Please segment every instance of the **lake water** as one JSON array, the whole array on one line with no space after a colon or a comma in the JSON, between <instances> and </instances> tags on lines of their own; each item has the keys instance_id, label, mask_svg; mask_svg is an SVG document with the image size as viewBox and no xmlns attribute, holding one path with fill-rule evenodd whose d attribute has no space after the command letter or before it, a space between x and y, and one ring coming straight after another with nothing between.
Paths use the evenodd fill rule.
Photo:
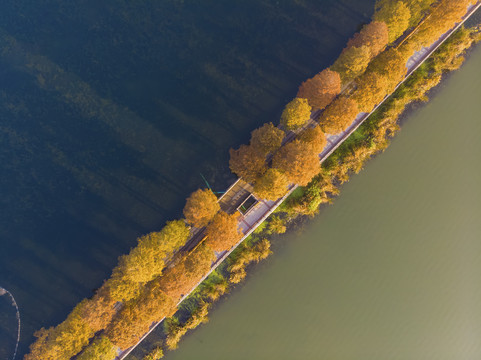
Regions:
<instances>
[{"instance_id":1,"label":"lake water","mask_svg":"<svg viewBox=\"0 0 481 360\"><path fill-rule=\"evenodd\" d=\"M2 0L0 4L0 284L14 294L22 314L22 355L33 338L34 330L60 323L79 300L90 295L110 273L118 256L128 251L138 235L159 229L166 220L179 217L186 197L197 188L203 186L202 173L216 190L224 190L233 178L228 171L228 149L247 141L251 130L267 121L277 121L284 105L293 98L300 82L331 64L349 38L371 16L374 0L310 0L284 1L250 0L231 2L208 0L149 0L138 2L119 0ZM0 298L0 359L7 357L12 346L10 334L16 330L9 305Z\"/></svg>"},{"instance_id":2,"label":"lake water","mask_svg":"<svg viewBox=\"0 0 481 360\"><path fill-rule=\"evenodd\" d=\"M343 187L341 196L299 231L294 231L273 241L274 255L253 270L245 283L234 291L212 311L210 322L186 337L181 343L179 349L166 355L167 360L229 359L234 360L254 359L419 360L473 360L481 358L481 146L481 47L478 47L463 68L444 81L429 103L418 107L406 118L401 131L387 150L369 163L363 171Z\"/></svg>"}]
</instances>

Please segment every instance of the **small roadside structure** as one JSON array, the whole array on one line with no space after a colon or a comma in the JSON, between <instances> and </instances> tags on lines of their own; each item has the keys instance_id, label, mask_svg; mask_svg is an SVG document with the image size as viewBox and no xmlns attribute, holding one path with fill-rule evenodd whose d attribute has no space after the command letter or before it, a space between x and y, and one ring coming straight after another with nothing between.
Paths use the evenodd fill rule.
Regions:
<instances>
[{"instance_id":1,"label":"small roadside structure","mask_svg":"<svg viewBox=\"0 0 481 360\"><path fill-rule=\"evenodd\" d=\"M251 194L238 206L237 210L244 216L248 214L250 210L252 210L259 201L253 194Z\"/></svg>"}]
</instances>

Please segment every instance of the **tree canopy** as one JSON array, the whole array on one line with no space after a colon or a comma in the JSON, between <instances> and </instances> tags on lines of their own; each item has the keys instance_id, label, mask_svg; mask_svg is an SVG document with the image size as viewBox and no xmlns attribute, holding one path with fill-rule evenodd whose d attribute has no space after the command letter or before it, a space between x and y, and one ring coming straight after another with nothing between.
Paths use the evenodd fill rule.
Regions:
<instances>
[{"instance_id":1,"label":"tree canopy","mask_svg":"<svg viewBox=\"0 0 481 360\"><path fill-rule=\"evenodd\" d=\"M230 215L222 211L217 213L213 220L206 228L206 234L207 238L205 242L210 248L217 252L228 250L240 240L242 236L242 232L239 230L238 217L237 213Z\"/></svg>"},{"instance_id":2,"label":"tree canopy","mask_svg":"<svg viewBox=\"0 0 481 360\"><path fill-rule=\"evenodd\" d=\"M345 97L340 97L329 105L321 115L320 120L320 125L325 132L329 134L336 134L341 132L345 130L354 120L356 116L360 111L357 103L354 99Z\"/></svg>"},{"instance_id":3,"label":"tree canopy","mask_svg":"<svg viewBox=\"0 0 481 360\"><path fill-rule=\"evenodd\" d=\"M275 151L280 147L285 134L282 130L276 127L271 123L265 123L263 126L253 131L251 135L250 146L254 148L258 153L266 155Z\"/></svg>"},{"instance_id":4,"label":"tree canopy","mask_svg":"<svg viewBox=\"0 0 481 360\"><path fill-rule=\"evenodd\" d=\"M352 39L348 41L347 47L356 47L367 46L370 51L370 57L372 58L376 56L385 48L388 43L388 28L385 22L381 21L374 21L362 27L360 32L355 34Z\"/></svg>"},{"instance_id":5,"label":"tree canopy","mask_svg":"<svg viewBox=\"0 0 481 360\"><path fill-rule=\"evenodd\" d=\"M368 46L364 45L358 47L349 47L345 48L341 54L335 62L331 67L334 71L337 71L340 75L343 83L347 83L355 78L364 72L368 65L371 59L371 51Z\"/></svg>"},{"instance_id":6,"label":"tree canopy","mask_svg":"<svg viewBox=\"0 0 481 360\"><path fill-rule=\"evenodd\" d=\"M308 103L307 99L295 98L287 104L282 113L280 122L283 127L288 130L295 130L301 127L306 124L310 117L311 113L311 107Z\"/></svg>"},{"instance_id":7,"label":"tree canopy","mask_svg":"<svg viewBox=\"0 0 481 360\"><path fill-rule=\"evenodd\" d=\"M319 154L312 152L311 148L302 141L298 139L296 139L281 148L275 155L273 159L273 168L277 169L284 173L290 182L303 186L307 185L309 182L320 170Z\"/></svg>"},{"instance_id":8,"label":"tree canopy","mask_svg":"<svg viewBox=\"0 0 481 360\"><path fill-rule=\"evenodd\" d=\"M262 199L272 200L276 200L286 194L289 182L286 176L278 169L270 168L265 174L258 179L254 185L254 192L256 196Z\"/></svg>"},{"instance_id":9,"label":"tree canopy","mask_svg":"<svg viewBox=\"0 0 481 360\"><path fill-rule=\"evenodd\" d=\"M183 258L179 263L174 266L165 269L163 275L157 279L161 289L169 296L173 298L176 302L180 299L182 295L187 294L210 269L212 261L215 261L215 255L211 248L204 244L199 246L187 256Z\"/></svg>"},{"instance_id":10,"label":"tree canopy","mask_svg":"<svg viewBox=\"0 0 481 360\"><path fill-rule=\"evenodd\" d=\"M323 109L341 92L341 79L339 73L328 69L326 69L318 74L302 83L297 94L297 98L303 98L308 100L308 104L315 110L319 109Z\"/></svg>"},{"instance_id":11,"label":"tree canopy","mask_svg":"<svg viewBox=\"0 0 481 360\"><path fill-rule=\"evenodd\" d=\"M320 154L324 148L327 142L326 137L324 133L321 129L319 125L314 126L316 127L308 128L302 133L299 138L306 146L310 147L311 151L317 154Z\"/></svg>"},{"instance_id":12,"label":"tree canopy","mask_svg":"<svg viewBox=\"0 0 481 360\"><path fill-rule=\"evenodd\" d=\"M229 165L232 172L243 179L247 182L252 183L267 170L265 159L265 154L261 153L253 146L241 145L238 150L230 149L230 158Z\"/></svg>"},{"instance_id":13,"label":"tree canopy","mask_svg":"<svg viewBox=\"0 0 481 360\"><path fill-rule=\"evenodd\" d=\"M206 226L212 219L216 213L220 210L220 206L217 198L215 194L209 189L198 189L190 195L186 202L183 212L186 219L188 223L196 227L200 228Z\"/></svg>"},{"instance_id":14,"label":"tree canopy","mask_svg":"<svg viewBox=\"0 0 481 360\"><path fill-rule=\"evenodd\" d=\"M402 1L385 1L378 5L380 5L372 18L377 21L386 23L389 31L389 43L391 43L397 39L400 36L409 28L411 19L411 13L409 9L406 4Z\"/></svg>"},{"instance_id":15,"label":"tree canopy","mask_svg":"<svg viewBox=\"0 0 481 360\"><path fill-rule=\"evenodd\" d=\"M172 315L175 310L175 301L158 288L160 287L155 283L145 289L140 297L134 301L131 301L124 305L108 328L105 334L112 343L124 350L133 345L148 331L150 326L153 322L161 320L163 317Z\"/></svg>"},{"instance_id":16,"label":"tree canopy","mask_svg":"<svg viewBox=\"0 0 481 360\"><path fill-rule=\"evenodd\" d=\"M79 360L110 360L114 359L117 355L117 349L107 337L101 336L93 341L91 345L86 348L76 359Z\"/></svg>"},{"instance_id":17,"label":"tree canopy","mask_svg":"<svg viewBox=\"0 0 481 360\"><path fill-rule=\"evenodd\" d=\"M358 103L359 111L368 112L372 111L374 107L382 101L392 87L392 82L389 77L375 72L370 72L365 74L356 80L357 85L357 89L351 97Z\"/></svg>"}]
</instances>

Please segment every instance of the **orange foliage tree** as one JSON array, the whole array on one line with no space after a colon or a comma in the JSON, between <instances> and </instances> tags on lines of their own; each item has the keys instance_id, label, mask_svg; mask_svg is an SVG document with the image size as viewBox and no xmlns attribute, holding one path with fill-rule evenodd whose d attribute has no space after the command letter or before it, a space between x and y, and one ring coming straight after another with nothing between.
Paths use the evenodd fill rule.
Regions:
<instances>
[{"instance_id":1,"label":"orange foliage tree","mask_svg":"<svg viewBox=\"0 0 481 360\"><path fill-rule=\"evenodd\" d=\"M188 293L209 270L213 261L215 260L215 255L211 248L205 245L200 245L191 253L174 266L165 269L163 275L158 280L160 287L163 291L177 302L184 295Z\"/></svg>"},{"instance_id":2,"label":"orange foliage tree","mask_svg":"<svg viewBox=\"0 0 481 360\"><path fill-rule=\"evenodd\" d=\"M347 47L354 47L367 46L369 49L371 58L376 56L385 48L388 43L388 28L385 22L379 21L373 21L362 28L360 32L355 34L352 39L348 41Z\"/></svg>"},{"instance_id":3,"label":"orange foliage tree","mask_svg":"<svg viewBox=\"0 0 481 360\"><path fill-rule=\"evenodd\" d=\"M323 109L341 92L341 79L339 73L328 69L326 69L318 74L302 83L297 94L297 98L302 98L306 99L313 110Z\"/></svg>"},{"instance_id":4,"label":"orange foliage tree","mask_svg":"<svg viewBox=\"0 0 481 360\"><path fill-rule=\"evenodd\" d=\"M222 211L221 210L214 218L210 224L206 227L206 234L207 238L205 242L210 248L217 252L228 250L238 242L242 236L242 232L238 229L238 215L237 213L230 215Z\"/></svg>"},{"instance_id":5,"label":"orange foliage tree","mask_svg":"<svg viewBox=\"0 0 481 360\"><path fill-rule=\"evenodd\" d=\"M80 355L76 357L76 360L110 360L114 359L117 355L117 348L106 336L101 336L93 341Z\"/></svg>"},{"instance_id":6,"label":"orange foliage tree","mask_svg":"<svg viewBox=\"0 0 481 360\"><path fill-rule=\"evenodd\" d=\"M319 125L314 126L316 127L308 128L301 134L300 139L306 146L310 147L311 151L315 153L320 154L324 148L327 142L326 137L324 133L321 129Z\"/></svg>"},{"instance_id":7,"label":"orange foliage tree","mask_svg":"<svg viewBox=\"0 0 481 360\"><path fill-rule=\"evenodd\" d=\"M256 196L262 199L272 200L276 200L286 194L289 182L286 176L279 169L269 168L265 174L258 179L254 185L254 192Z\"/></svg>"},{"instance_id":8,"label":"orange foliage tree","mask_svg":"<svg viewBox=\"0 0 481 360\"><path fill-rule=\"evenodd\" d=\"M359 112L358 104L354 99L345 97L340 97L329 105L322 114L319 121L322 128L326 133L331 134L336 134L341 132L345 130L354 120L356 116Z\"/></svg>"},{"instance_id":9,"label":"orange foliage tree","mask_svg":"<svg viewBox=\"0 0 481 360\"><path fill-rule=\"evenodd\" d=\"M151 286L146 287L139 298L128 302L118 313L106 331L105 335L111 342L123 350L133 345L148 331L150 326L153 322L158 321L167 316L171 316L176 311L175 303L173 299L160 290L158 284L154 282Z\"/></svg>"},{"instance_id":10,"label":"orange foliage tree","mask_svg":"<svg viewBox=\"0 0 481 360\"><path fill-rule=\"evenodd\" d=\"M216 196L211 190L207 189L198 189L190 195L186 202L183 212L186 219L188 223L196 227L200 228L206 226L212 219L216 213L220 210L220 206L218 200Z\"/></svg>"},{"instance_id":11,"label":"orange foliage tree","mask_svg":"<svg viewBox=\"0 0 481 360\"><path fill-rule=\"evenodd\" d=\"M248 182L252 183L267 170L265 159L265 154L260 152L254 147L245 145L241 145L238 150L230 149L230 159L229 164L231 171Z\"/></svg>"},{"instance_id":12,"label":"orange foliage tree","mask_svg":"<svg viewBox=\"0 0 481 360\"><path fill-rule=\"evenodd\" d=\"M296 139L281 148L275 155L273 159L273 168L277 169L284 173L290 182L303 186L307 185L309 182L320 170L319 154L312 151L312 149L299 139Z\"/></svg>"},{"instance_id":13,"label":"orange foliage tree","mask_svg":"<svg viewBox=\"0 0 481 360\"><path fill-rule=\"evenodd\" d=\"M258 153L266 155L275 152L281 146L284 136L284 132L280 129L276 127L271 123L266 123L261 127L253 131L251 134L250 146L254 148Z\"/></svg>"}]
</instances>

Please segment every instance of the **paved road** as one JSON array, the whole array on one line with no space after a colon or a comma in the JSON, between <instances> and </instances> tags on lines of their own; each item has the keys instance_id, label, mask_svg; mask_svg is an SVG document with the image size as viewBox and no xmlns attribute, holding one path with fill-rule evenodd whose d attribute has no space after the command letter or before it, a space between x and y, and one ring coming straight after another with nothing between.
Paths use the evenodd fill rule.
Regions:
<instances>
[{"instance_id":1,"label":"paved road","mask_svg":"<svg viewBox=\"0 0 481 360\"><path fill-rule=\"evenodd\" d=\"M219 254L212 266L210 272L203 277L193 288L192 291L213 271L223 262L228 255L264 221L297 187L297 185L291 184L285 196L275 201L263 200L262 199L245 214L240 216L239 221L239 226L242 230L244 235L240 241L232 249ZM444 34L434 43L430 47L424 48L414 53L408 60L406 66L408 70L404 80L399 83L396 88L397 89L431 54L481 6L481 0L474 5L470 6L462 22ZM253 187L241 179L235 181L219 199L220 208L229 213L233 213L237 211L237 207L252 193ZM319 156L321 163L331 154L378 108L390 95L384 98L370 113L359 113L351 125L343 132L339 134L327 136L327 144ZM184 247L185 250L194 248L203 238L203 233L204 229L196 229L193 236ZM122 360L140 343L161 323L163 319L158 322L153 324L149 332L142 337L136 345L131 348L126 350L119 355L115 360ZM321 112L317 111L311 114L311 118L304 128L311 126L317 121ZM282 144L292 141L300 131L288 133ZM190 293L184 296L179 302L180 304Z\"/></svg>"}]
</instances>

